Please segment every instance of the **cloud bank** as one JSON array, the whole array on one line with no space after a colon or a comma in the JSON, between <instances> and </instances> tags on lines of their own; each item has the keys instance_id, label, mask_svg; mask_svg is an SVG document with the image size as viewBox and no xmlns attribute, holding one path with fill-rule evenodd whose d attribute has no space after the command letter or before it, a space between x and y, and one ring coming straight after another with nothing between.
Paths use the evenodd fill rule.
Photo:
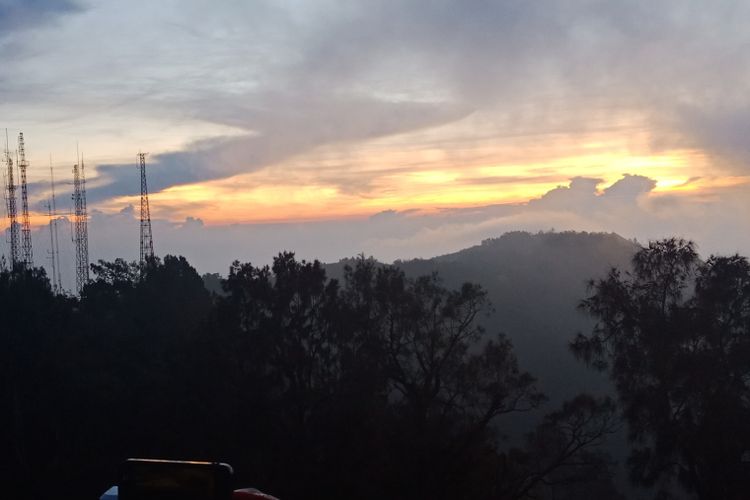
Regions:
<instances>
[{"instance_id":1,"label":"cloud bank","mask_svg":"<svg viewBox=\"0 0 750 500\"><path fill-rule=\"evenodd\" d=\"M474 129L462 135L449 127L430 146L447 152L471 148L475 136L491 135L512 142L514 137L606 129L618 124L647 128L650 149L695 148L712 155L714 171L747 173L750 123L750 79L747 46L750 36L744 22L750 15L750 4L721 0L710 4L674 0L617 2L595 0L520 2L383 0L378 2L280 2L259 0L212 5L190 0L180 2L106 2L82 11L72 2L10 2L0 23L16 25L33 10L44 13L80 12L40 35L23 38L29 57L9 62L0 71L13 105L3 113L7 120L44 114L33 106L44 106L64 123L77 113L86 115L90 137L111 129L120 115L143 129L141 141L150 141L164 121L208 124L234 130L233 134L214 133L200 140L187 137L181 147L168 151L152 150L153 189L223 178L268 167L326 145L365 143L373 138L407 134L415 130L461 124L467 116L479 116ZM92 190L93 202L136 192L131 163L100 162L100 180ZM341 172L342 189L348 186L352 172ZM8 43L21 41L21 33L5 34ZM367 183L362 183L362 195L367 195Z\"/></svg>"},{"instance_id":2,"label":"cloud bank","mask_svg":"<svg viewBox=\"0 0 750 500\"><path fill-rule=\"evenodd\" d=\"M279 249L296 249L303 257L333 260L362 252L387 260L450 252L509 230L607 230L643 240L677 234L696 239L705 253L749 250L747 218L750 189L742 176L750 175L750 56L749 3L724 0L708 3L673 0L614 2L598 0L564 1L403 0L359 1L253 0L212 5L196 0L149 2L142 0L88 3L0 0L0 117L28 132L33 166L47 164L45 146L57 157L72 158L75 141L81 139L90 159L90 205L118 209L111 200L139 191L133 153L140 148L149 152L149 181L152 194L179 185L227 179L229 187L241 175L273 171L272 182L312 177L311 190L322 186L362 201L398 189L396 174L423 173L438 164L459 171L488 165L494 171L459 178L451 187L498 186L498 196L521 182L566 183L528 202L438 211L439 203L413 203L418 210L385 211L373 217L302 224L200 225L205 214L182 199L191 220L154 222L158 253L184 253L203 270L222 271L233 258L266 263ZM679 179L692 179L672 195L658 190L656 173L608 165L606 156L587 168L549 163L557 153L543 151L553 140L583 146L598 136L618 138L616 155L641 158L675 150L688 151L705 159L699 170L687 160ZM93 257L136 256L137 228L128 210L118 214L95 214L91 223ZM35 203L45 197L46 175L33 174ZM708 188L691 189L695 176L713 181ZM55 151L57 136L70 149ZM237 184L236 190L250 189L254 180ZM525 163L535 163L533 171L518 171ZM232 202L218 198L210 202L231 207ZM49 240L38 232L35 243ZM624 172L638 173L612 181Z\"/></svg>"},{"instance_id":3,"label":"cloud bank","mask_svg":"<svg viewBox=\"0 0 750 500\"><path fill-rule=\"evenodd\" d=\"M526 204L505 204L425 213L421 211L384 211L363 219L277 224L241 224L207 227L199 218L189 217L179 223L157 220L153 221L155 248L158 255L173 254L185 255L201 272L219 272L225 274L232 260L250 261L256 264L267 264L279 252L286 250L294 251L302 258L334 262L363 252L388 263L398 259L425 258L457 251L512 230L541 231L557 230L610 231L643 242L678 234L696 241L702 255L735 253L750 254L750 227L746 215L750 210L750 201L742 189L726 188L710 195L680 196L653 193L654 182L646 177L626 175L612 185L603 186L598 179L577 178ZM90 252L92 259L137 258L139 229L135 211L131 205L116 214L93 213L90 225ZM61 221L60 238L63 243L63 280L72 288L72 249L67 237L68 225ZM43 228L33 232L35 256L47 256L48 230Z\"/></svg>"}]
</instances>

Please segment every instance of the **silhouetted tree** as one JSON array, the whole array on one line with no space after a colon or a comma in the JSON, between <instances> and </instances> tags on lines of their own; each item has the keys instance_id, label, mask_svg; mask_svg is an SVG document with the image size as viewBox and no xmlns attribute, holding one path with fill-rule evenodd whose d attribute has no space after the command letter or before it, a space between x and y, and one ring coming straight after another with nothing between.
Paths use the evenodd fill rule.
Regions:
<instances>
[{"instance_id":1,"label":"silhouetted tree","mask_svg":"<svg viewBox=\"0 0 750 500\"><path fill-rule=\"evenodd\" d=\"M680 486L701 499L746 499L748 484L747 454L750 448L750 266L744 257L712 257L705 262L700 261L691 242L673 238L651 243L634 257L632 274L614 270L605 278L592 283L593 293L580 306L598 320L591 334L578 336L572 345L574 352L585 361L601 370L608 370L615 384L635 447L629 461L632 479L646 485L659 484L662 497L668 495L670 478L678 478Z\"/></svg>"},{"instance_id":2,"label":"silhouetted tree","mask_svg":"<svg viewBox=\"0 0 750 500\"><path fill-rule=\"evenodd\" d=\"M62 442L67 424L59 418L59 407L64 404L65 395L63 390L64 364L59 356L65 356L66 350L61 334L65 332L70 322L72 303L68 298L54 295L43 268L24 269L20 266L13 270L0 270L0 440L3 452L0 458L3 484L11 494L19 498L42 498L45 482L60 478L65 468L65 448Z\"/></svg>"},{"instance_id":3,"label":"silhouetted tree","mask_svg":"<svg viewBox=\"0 0 750 500\"><path fill-rule=\"evenodd\" d=\"M48 498L50 490L61 497L94 498L117 479L117 465L129 455L230 461L237 471L239 484L254 484L286 498L542 498L570 494L583 483L610 493L606 458L593 450L609 430L610 404L583 396L549 415L524 443L510 450L503 444L503 415L537 408L544 400L532 376L519 368L511 343L502 334L488 337L477 321L489 308L484 289L470 283L451 290L434 274L410 280L400 269L360 257L344 270L341 281L329 279L319 262L297 261L292 253L281 253L269 268L234 262L219 294L208 292L204 281L183 257L168 256L139 264L119 259L92 265L93 278L78 298L54 294L42 269L0 269L0 444L9 452L0 456L0 478L10 498Z\"/></svg>"},{"instance_id":4,"label":"silhouetted tree","mask_svg":"<svg viewBox=\"0 0 750 500\"><path fill-rule=\"evenodd\" d=\"M338 283L327 279L319 262L297 261L292 253L282 253L274 261L273 267L256 268L249 264L234 263L224 284L225 296L219 300L216 324L234 352L228 354L240 401L238 411L256 425L254 429L245 426L241 432L250 456L255 449L260 455L250 459L261 479L274 482L276 490L298 497L306 491L339 488L347 481L356 479L345 476L334 482L332 471L347 467L366 447L356 445L368 434L363 428L370 419L363 402L378 401L377 392L382 386L364 384L357 358L358 340L345 322L347 318ZM283 471L297 475L293 481L287 476L273 478Z\"/></svg>"},{"instance_id":5,"label":"silhouetted tree","mask_svg":"<svg viewBox=\"0 0 750 500\"><path fill-rule=\"evenodd\" d=\"M500 455L496 497L506 499L541 498L579 498L583 495L611 499L622 498L612 483L609 457L597 449L605 440L607 436L617 430L619 420L614 402L608 398L597 399L588 395L582 395L564 403L562 408L547 415L532 433L527 434L524 448L514 448Z\"/></svg>"},{"instance_id":6,"label":"silhouetted tree","mask_svg":"<svg viewBox=\"0 0 750 500\"><path fill-rule=\"evenodd\" d=\"M469 488L470 469L480 450L493 446L497 438L494 425L495 418L508 413L528 410L537 406L543 399L530 375L519 370L509 342L501 335L495 341L483 342L484 331L475 320L487 308L486 293L479 286L467 283L458 290L445 289L435 274L410 281L399 268L378 266L362 257L345 274L349 296L361 313L363 331L380 339L383 363L387 378L391 413L396 420L391 432L392 446L401 460L391 460L393 481L407 497L411 495L452 498Z\"/></svg>"}]
</instances>

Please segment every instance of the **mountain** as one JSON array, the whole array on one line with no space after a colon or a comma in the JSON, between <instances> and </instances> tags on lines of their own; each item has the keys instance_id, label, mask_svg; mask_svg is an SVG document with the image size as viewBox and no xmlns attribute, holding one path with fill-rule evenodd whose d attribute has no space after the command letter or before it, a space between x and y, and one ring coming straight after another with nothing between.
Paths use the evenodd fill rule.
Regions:
<instances>
[{"instance_id":1,"label":"mountain","mask_svg":"<svg viewBox=\"0 0 750 500\"><path fill-rule=\"evenodd\" d=\"M577 304L587 295L587 281L604 275L613 267L627 269L635 252L640 248L638 244L613 233L557 232L536 233L510 232L499 237L485 240L479 245L454 253L433 258L394 262L411 277L437 272L447 286L456 287L467 281L481 284L487 291L494 310L482 322L490 336L502 331L512 340L521 366L538 378L540 387L554 404L584 391L601 393L609 390L609 382L575 359L568 349L568 343L577 332L589 330L594 323L577 309ZM328 266L329 276L340 277L349 259Z\"/></svg>"}]
</instances>

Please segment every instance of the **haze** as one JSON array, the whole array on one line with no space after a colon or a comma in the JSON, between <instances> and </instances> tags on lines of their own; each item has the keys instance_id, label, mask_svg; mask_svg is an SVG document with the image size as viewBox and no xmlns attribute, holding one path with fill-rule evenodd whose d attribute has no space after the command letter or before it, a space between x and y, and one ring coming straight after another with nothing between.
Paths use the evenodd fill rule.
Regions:
<instances>
[{"instance_id":1,"label":"haze","mask_svg":"<svg viewBox=\"0 0 750 500\"><path fill-rule=\"evenodd\" d=\"M265 264L281 249L295 250L301 257L334 261L361 252L385 260L432 256L466 247L511 229L612 231L640 241L677 234L695 240L701 253L750 252L749 193L750 80L748 54L750 4L743 2L604 2L366 1L98 2L0 0L0 123L12 137L20 130L26 134L37 262L44 265L50 156L58 182L59 206L70 205L70 169L80 146L88 168L91 258L138 257L136 152L147 150L156 253L184 254L199 270L224 272L233 258Z\"/></svg>"}]
</instances>

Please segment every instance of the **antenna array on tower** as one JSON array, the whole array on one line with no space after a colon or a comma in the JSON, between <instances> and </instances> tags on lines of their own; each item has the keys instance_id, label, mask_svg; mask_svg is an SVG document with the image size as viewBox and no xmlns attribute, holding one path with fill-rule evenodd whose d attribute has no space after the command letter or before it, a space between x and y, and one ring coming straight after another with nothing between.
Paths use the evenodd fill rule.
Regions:
<instances>
[{"instance_id":1,"label":"antenna array on tower","mask_svg":"<svg viewBox=\"0 0 750 500\"><path fill-rule=\"evenodd\" d=\"M73 197L74 206L73 225L76 262L76 288L79 295L89 278L88 239L87 215L85 181L85 172L83 160L81 158L80 164L73 165L74 189Z\"/></svg>"},{"instance_id":2,"label":"antenna array on tower","mask_svg":"<svg viewBox=\"0 0 750 500\"><path fill-rule=\"evenodd\" d=\"M58 293L62 292L61 268L59 260L59 250L57 210L56 205L54 173L50 156L50 179L51 197L48 203L49 224L50 234L50 257L52 269L52 280L53 290Z\"/></svg>"},{"instance_id":3,"label":"antenna array on tower","mask_svg":"<svg viewBox=\"0 0 750 500\"><path fill-rule=\"evenodd\" d=\"M10 261L11 269L15 269L21 262L20 256L19 239L19 228L17 220L16 189L14 178L13 162L8 145L7 134L6 129L6 145L4 154L7 171L5 180L7 184L6 191L6 208L9 221L10 251Z\"/></svg>"},{"instance_id":4,"label":"antenna array on tower","mask_svg":"<svg viewBox=\"0 0 750 500\"><path fill-rule=\"evenodd\" d=\"M140 263L143 265L154 256L152 232L146 175L145 159L146 153L138 153L139 164L141 183L140 216Z\"/></svg>"},{"instance_id":5,"label":"antenna array on tower","mask_svg":"<svg viewBox=\"0 0 750 500\"><path fill-rule=\"evenodd\" d=\"M16 176L6 131L6 143L1 171L5 182L5 206L9 223L10 269L27 268L33 267L33 256L28 196L27 173L29 163L26 158L25 140L22 131L18 136L18 148L16 152L16 166L20 180L21 224L18 220L17 193ZM85 169L83 160L81 156L73 168L73 190L72 237L75 247L75 266L76 288L79 295L89 280L88 227ZM138 153L138 162L141 183L140 230L140 260L142 266L154 257L153 239L146 173L145 153ZM59 293L63 291L61 275L60 250L58 235L58 214L56 205L54 173L50 157L50 179L51 197L46 203L49 220L50 242L51 278L53 290Z\"/></svg>"},{"instance_id":6,"label":"antenna array on tower","mask_svg":"<svg viewBox=\"0 0 750 500\"><path fill-rule=\"evenodd\" d=\"M23 264L27 269L33 267L33 257L30 222L28 202L27 175L27 171L28 163L26 159L24 139L23 133L19 133L18 142L18 166L20 174L21 190L22 212L21 238L22 256Z\"/></svg>"}]
</instances>

